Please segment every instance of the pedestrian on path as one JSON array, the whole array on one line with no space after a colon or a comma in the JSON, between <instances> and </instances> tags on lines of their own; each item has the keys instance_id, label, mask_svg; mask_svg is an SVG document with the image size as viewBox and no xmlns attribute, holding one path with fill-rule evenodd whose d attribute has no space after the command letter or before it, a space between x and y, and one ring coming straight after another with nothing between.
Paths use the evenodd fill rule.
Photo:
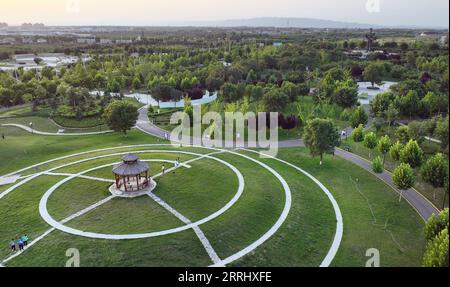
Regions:
<instances>
[{"instance_id":1,"label":"pedestrian on path","mask_svg":"<svg viewBox=\"0 0 450 287\"><path fill-rule=\"evenodd\" d=\"M11 238L10 244L9 242L10 247L13 252L16 252L16 243L13 238L12 240Z\"/></svg>"},{"instance_id":2,"label":"pedestrian on path","mask_svg":"<svg viewBox=\"0 0 450 287\"><path fill-rule=\"evenodd\" d=\"M19 248L19 251L23 251L24 247L23 241L19 238L17 241L17 244Z\"/></svg>"},{"instance_id":3,"label":"pedestrian on path","mask_svg":"<svg viewBox=\"0 0 450 287\"><path fill-rule=\"evenodd\" d=\"M26 246L27 248L28 244L29 239L27 235L26 234L22 236L21 239L23 241L24 245L25 248Z\"/></svg>"},{"instance_id":4,"label":"pedestrian on path","mask_svg":"<svg viewBox=\"0 0 450 287\"><path fill-rule=\"evenodd\" d=\"M175 166L173 174L176 175L176 169L178 168L179 164L179 158L177 158L174 163L174 168Z\"/></svg>"},{"instance_id":5,"label":"pedestrian on path","mask_svg":"<svg viewBox=\"0 0 450 287\"><path fill-rule=\"evenodd\" d=\"M161 170L162 168L162 173L164 176L165 172L165 166L163 163Z\"/></svg>"}]
</instances>

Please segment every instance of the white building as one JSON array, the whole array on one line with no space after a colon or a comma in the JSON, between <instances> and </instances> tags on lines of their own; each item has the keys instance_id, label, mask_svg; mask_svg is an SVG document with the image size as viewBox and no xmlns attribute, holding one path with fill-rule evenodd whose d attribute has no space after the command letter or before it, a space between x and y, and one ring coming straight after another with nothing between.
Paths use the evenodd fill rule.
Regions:
<instances>
[{"instance_id":1,"label":"white building","mask_svg":"<svg viewBox=\"0 0 450 287\"><path fill-rule=\"evenodd\" d=\"M89 44L91 45L96 43L96 39L94 38L79 38L78 40L77 38L77 43L82 44Z\"/></svg>"},{"instance_id":2,"label":"white building","mask_svg":"<svg viewBox=\"0 0 450 287\"><path fill-rule=\"evenodd\" d=\"M130 44L134 42L130 39L129 40L125 40L121 39L122 40L116 40L116 44Z\"/></svg>"},{"instance_id":3,"label":"white building","mask_svg":"<svg viewBox=\"0 0 450 287\"><path fill-rule=\"evenodd\" d=\"M100 44L103 45L108 45L113 44L113 41L110 39L100 39Z\"/></svg>"}]
</instances>

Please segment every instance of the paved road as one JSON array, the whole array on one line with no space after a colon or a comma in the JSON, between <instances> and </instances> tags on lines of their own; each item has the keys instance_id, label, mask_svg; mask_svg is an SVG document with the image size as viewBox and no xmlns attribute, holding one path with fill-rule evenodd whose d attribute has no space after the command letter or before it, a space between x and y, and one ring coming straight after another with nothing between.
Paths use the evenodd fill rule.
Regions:
<instances>
[{"instance_id":1,"label":"paved road","mask_svg":"<svg viewBox=\"0 0 450 287\"><path fill-rule=\"evenodd\" d=\"M428 220L433 214L438 214L439 210L434 205L415 189L410 189L403 192L403 198L407 200L409 204L413 207L424 220ZM397 189L392 179L392 174L386 171L381 174L377 174L372 171L372 167L370 162L352 153L340 149L336 149L336 155L355 164L371 173L387 184L400 194L400 190ZM154 136L159 137L164 139L169 133L149 122L147 112L147 108L144 107L139 110L139 118L136 127L140 130ZM281 148L287 148L304 146L302 141L298 139L299 140L292 140L280 141L277 145Z\"/></svg>"}]
</instances>

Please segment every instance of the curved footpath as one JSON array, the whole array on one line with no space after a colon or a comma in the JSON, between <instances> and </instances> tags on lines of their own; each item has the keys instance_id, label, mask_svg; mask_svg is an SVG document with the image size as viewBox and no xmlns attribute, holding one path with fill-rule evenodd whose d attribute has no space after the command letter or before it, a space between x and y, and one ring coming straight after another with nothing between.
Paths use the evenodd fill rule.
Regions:
<instances>
[{"instance_id":1,"label":"curved footpath","mask_svg":"<svg viewBox=\"0 0 450 287\"><path fill-rule=\"evenodd\" d=\"M436 207L424 196L415 189L412 188L403 192L403 197L418 213L426 222L433 214L437 214L441 211ZM335 155L353 163L369 172L388 185L399 194L402 192L397 188L393 182L392 175L389 171L385 171L381 174L374 173L372 169L371 162L355 154L337 148ZM139 110L139 117L136 128L150 135L165 139L170 133L152 124L148 119L148 112L146 107L144 107ZM299 139L297 140L288 140L279 142L279 148L301 147L304 146L302 141Z\"/></svg>"}]
</instances>

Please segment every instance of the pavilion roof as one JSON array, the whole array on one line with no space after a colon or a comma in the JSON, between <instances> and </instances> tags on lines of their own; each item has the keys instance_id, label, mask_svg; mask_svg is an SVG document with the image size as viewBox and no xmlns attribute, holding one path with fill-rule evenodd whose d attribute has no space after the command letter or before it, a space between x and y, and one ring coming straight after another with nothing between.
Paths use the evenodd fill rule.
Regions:
<instances>
[{"instance_id":1,"label":"pavilion roof","mask_svg":"<svg viewBox=\"0 0 450 287\"><path fill-rule=\"evenodd\" d=\"M122 158L123 162L115 166L114 166L113 170L112 170L114 174L122 176L132 176L141 174L149 170L149 166L147 163L140 161L138 157L133 154L128 154Z\"/></svg>"}]
</instances>

